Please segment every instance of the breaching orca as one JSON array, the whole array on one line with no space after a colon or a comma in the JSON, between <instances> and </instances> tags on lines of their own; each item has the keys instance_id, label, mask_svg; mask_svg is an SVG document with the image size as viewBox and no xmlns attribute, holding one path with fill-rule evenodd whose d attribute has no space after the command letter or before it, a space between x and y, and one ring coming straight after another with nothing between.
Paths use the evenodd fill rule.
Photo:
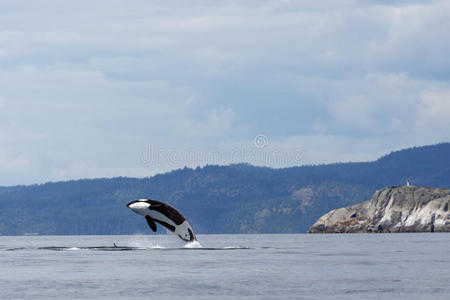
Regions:
<instances>
[{"instance_id":1,"label":"breaching orca","mask_svg":"<svg viewBox=\"0 0 450 300\"><path fill-rule=\"evenodd\" d=\"M155 233L157 229L155 222L160 224L170 231L176 233L183 241L194 241L196 238L190 225L183 215L173 207L165 203L159 201L147 199L138 199L127 204L127 207L137 214L144 216L149 226Z\"/></svg>"}]
</instances>

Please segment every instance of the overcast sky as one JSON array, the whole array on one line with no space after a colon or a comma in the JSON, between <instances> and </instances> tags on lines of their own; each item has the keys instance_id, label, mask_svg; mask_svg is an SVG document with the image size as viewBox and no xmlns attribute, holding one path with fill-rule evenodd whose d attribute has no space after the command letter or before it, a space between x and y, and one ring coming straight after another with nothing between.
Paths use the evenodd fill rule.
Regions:
<instances>
[{"instance_id":1,"label":"overcast sky","mask_svg":"<svg viewBox=\"0 0 450 300\"><path fill-rule=\"evenodd\" d=\"M328 162L372 160L393 150L450 140L450 1L188 1L75 1L44 0L40 1L4 1L0 3L0 185L25 184L89 177L148 176L186 166L193 167L210 163L224 164L242 162L277 167Z\"/></svg>"}]
</instances>

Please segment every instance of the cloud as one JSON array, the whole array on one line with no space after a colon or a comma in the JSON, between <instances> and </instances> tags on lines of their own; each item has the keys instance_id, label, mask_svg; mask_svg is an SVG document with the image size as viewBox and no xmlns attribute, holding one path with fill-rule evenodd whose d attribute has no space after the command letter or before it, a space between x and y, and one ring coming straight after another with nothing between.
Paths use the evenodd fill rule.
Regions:
<instances>
[{"instance_id":1,"label":"cloud","mask_svg":"<svg viewBox=\"0 0 450 300\"><path fill-rule=\"evenodd\" d=\"M450 122L449 118L450 112L450 90L435 91L425 91L421 93L421 100L418 109L417 128L424 134L428 134L437 139L441 139L443 136L450 140L450 133L448 133L448 128L450 128Z\"/></svg>"},{"instance_id":2,"label":"cloud","mask_svg":"<svg viewBox=\"0 0 450 300\"><path fill-rule=\"evenodd\" d=\"M322 1L315 3L292 1L203 1L187 4L177 2L77 1L61 3L48 0L39 2L0 4L0 158L0 185L100 176L146 176L180 167L205 163L207 154L222 153L220 162L227 163L246 158L232 153L240 149L250 149L252 163L279 166L295 164L296 160L279 161L272 157L257 157L262 153L290 155L299 151L305 154L305 163L315 163L345 160L373 159L386 152L403 147L448 140L446 120L450 73L450 42L447 37L450 27L447 15L450 5L448 1L402 1L398 2ZM158 164L143 163L142 156L150 144L157 151L178 154L179 159L162 158ZM254 152L253 138L260 133L269 137L269 146ZM199 159L182 158L190 155Z\"/></svg>"}]
</instances>

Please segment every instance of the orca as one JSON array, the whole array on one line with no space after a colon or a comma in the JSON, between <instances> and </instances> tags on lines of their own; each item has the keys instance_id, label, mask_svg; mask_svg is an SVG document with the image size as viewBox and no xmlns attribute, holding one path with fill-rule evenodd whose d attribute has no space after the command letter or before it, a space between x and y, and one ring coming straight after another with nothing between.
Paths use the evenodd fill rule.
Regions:
<instances>
[{"instance_id":1,"label":"orca","mask_svg":"<svg viewBox=\"0 0 450 300\"><path fill-rule=\"evenodd\" d=\"M163 226L186 242L190 242L196 240L196 237L190 225L184 216L175 208L165 203L156 200L146 199L138 199L127 204L127 207L137 214L144 216L149 226L154 233L157 229L155 222Z\"/></svg>"}]
</instances>

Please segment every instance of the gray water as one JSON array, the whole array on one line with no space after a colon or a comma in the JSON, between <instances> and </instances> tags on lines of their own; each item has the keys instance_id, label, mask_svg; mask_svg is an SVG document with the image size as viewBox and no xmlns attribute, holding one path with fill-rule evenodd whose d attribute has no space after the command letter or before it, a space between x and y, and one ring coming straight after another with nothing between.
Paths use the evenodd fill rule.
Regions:
<instances>
[{"instance_id":1,"label":"gray water","mask_svg":"<svg viewBox=\"0 0 450 300\"><path fill-rule=\"evenodd\" d=\"M428 234L400 234L292 235L198 235L201 245L187 245L173 235L120 236L58 236L0 237L0 299L34 298L81 299L168 299L211 299L234 298L271 299L311 299L450 299L450 234L444 233Z\"/></svg>"}]
</instances>

